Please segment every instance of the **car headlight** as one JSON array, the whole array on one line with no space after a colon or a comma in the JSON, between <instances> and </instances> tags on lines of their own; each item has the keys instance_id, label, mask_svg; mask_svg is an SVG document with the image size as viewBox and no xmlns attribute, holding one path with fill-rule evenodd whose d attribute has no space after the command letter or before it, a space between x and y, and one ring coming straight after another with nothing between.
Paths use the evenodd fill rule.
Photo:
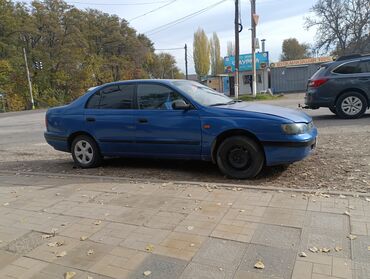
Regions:
<instances>
[{"instance_id":1,"label":"car headlight","mask_svg":"<svg viewBox=\"0 0 370 279\"><path fill-rule=\"evenodd\" d=\"M281 126L284 133L291 135L299 134L303 134L309 132L313 127L313 123L311 122L307 124L305 123L301 123L283 124Z\"/></svg>"}]
</instances>

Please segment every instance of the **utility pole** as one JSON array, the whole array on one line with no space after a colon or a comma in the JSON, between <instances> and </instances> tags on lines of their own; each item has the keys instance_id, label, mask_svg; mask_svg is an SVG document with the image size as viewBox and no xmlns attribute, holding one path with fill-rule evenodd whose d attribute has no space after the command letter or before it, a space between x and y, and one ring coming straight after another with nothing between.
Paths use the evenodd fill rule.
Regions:
<instances>
[{"instance_id":1,"label":"utility pole","mask_svg":"<svg viewBox=\"0 0 370 279\"><path fill-rule=\"evenodd\" d=\"M235 69L234 82L234 86L235 98L238 99L239 93L239 0L235 0L235 17L234 21L235 27L234 25L235 31Z\"/></svg>"},{"instance_id":2,"label":"utility pole","mask_svg":"<svg viewBox=\"0 0 370 279\"><path fill-rule=\"evenodd\" d=\"M255 55L256 49L256 26L258 22L258 15L256 15L256 0L250 0L251 2L251 17L252 33L251 37L252 45L252 91L253 97L256 97L256 59Z\"/></svg>"},{"instance_id":3,"label":"utility pole","mask_svg":"<svg viewBox=\"0 0 370 279\"><path fill-rule=\"evenodd\" d=\"M184 48L185 50L185 66L186 76L186 80L188 80L188 60L187 49L187 45L186 43Z\"/></svg>"},{"instance_id":4,"label":"utility pole","mask_svg":"<svg viewBox=\"0 0 370 279\"><path fill-rule=\"evenodd\" d=\"M34 100L33 98L32 87L30 76L30 74L28 66L27 57L25 48L23 48L24 57L26 69L28 82L30 94L32 109L35 109Z\"/></svg>"}]
</instances>

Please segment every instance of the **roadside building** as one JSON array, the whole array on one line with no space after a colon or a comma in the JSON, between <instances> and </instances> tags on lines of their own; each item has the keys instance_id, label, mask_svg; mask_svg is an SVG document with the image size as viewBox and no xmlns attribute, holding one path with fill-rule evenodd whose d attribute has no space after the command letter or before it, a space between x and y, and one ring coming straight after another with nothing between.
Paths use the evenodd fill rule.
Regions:
<instances>
[{"instance_id":1,"label":"roadside building","mask_svg":"<svg viewBox=\"0 0 370 279\"><path fill-rule=\"evenodd\" d=\"M285 93L302 92L306 91L308 79L315 73L320 65L325 62L329 62L333 60L331 56L324 57L310 58L297 60L285 61L270 63L270 76L271 82L270 86L273 93Z\"/></svg>"},{"instance_id":2,"label":"roadside building","mask_svg":"<svg viewBox=\"0 0 370 279\"><path fill-rule=\"evenodd\" d=\"M239 95L248 94L252 94L252 54L243 54L239 56ZM266 91L269 87L268 77L269 57L269 52L257 52L256 55L256 81L257 85L256 92L262 92ZM223 88L226 95L234 96L234 83L235 61L235 56L228 56L224 58L224 66L226 75L222 78L223 82Z\"/></svg>"}]
</instances>

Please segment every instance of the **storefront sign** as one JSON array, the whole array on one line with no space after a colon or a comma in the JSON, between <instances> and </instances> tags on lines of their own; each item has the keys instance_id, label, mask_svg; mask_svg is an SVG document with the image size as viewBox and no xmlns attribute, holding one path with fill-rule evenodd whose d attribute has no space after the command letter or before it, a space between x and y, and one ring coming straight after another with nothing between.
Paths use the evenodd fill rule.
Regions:
<instances>
[{"instance_id":1,"label":"storefront sign","mask_svg":"<svg viewBox=\"0 0 370 279\"><path fill-rule=\"evenodd\" d=\"M251 71L252 69L252 55L250 54L244 54L239 56L239 71ZM258 70L264 68L269 65L269 57L268 52L260 52L256 53L256 69ZM225 73L230 73L235 71L235 57L233 56L228 56L224 58L224 65Z\"/></svg>"}]
</instances>

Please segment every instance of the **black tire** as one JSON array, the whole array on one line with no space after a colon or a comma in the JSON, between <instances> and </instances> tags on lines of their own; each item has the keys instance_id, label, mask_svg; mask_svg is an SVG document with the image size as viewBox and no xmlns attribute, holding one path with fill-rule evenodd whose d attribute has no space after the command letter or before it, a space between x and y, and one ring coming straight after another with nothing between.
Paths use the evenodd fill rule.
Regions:
<instances>
[{"instance_id":1,"label":"black tire","mask_svg":"<svg viewBox=\"0 0 370 279\"><path fill-rule=\"evenodd\" d=\"M361 117L365 112L367 108L367 102L365 97L361 94L357 92L346 92L339 97L336 103L336 111L338 116L345 119L353 119Z\"/></svg>"},{"instance_id":2,"label":"black tire","mask_svg":"<svg viewBox=\"0 0 370 279\"><path fill-rule=\"evenodd\" d=\"M231 178L242 179L254 178L261 170L264 164L264 154L260 147L253 139L243 136L231 136L233 137L226 138L220 145L217 151L217 164L221 172L227 176Z\"/></svg>"},{"instance_id":3,"label":"black tire","mask_svg":"<svg viewBox=\"0 0 370 279\"><path fill-rule=\"evenodd\" d=\"M102 159L99 148L94 139L89 136L85 135L80 135L75 138L72 143L71 148L71 153L74 161L76 165L82 168L92 168L97 167L101 165Z\"/></svg>"},{"instance_id":4,"label":"black tire","mask_svg":"<svg viewBox=\"0 0 370 279\"><path fill-rule=\"evenodd\" d=\"M337 115L337 112L335 107L329 107L329 109L333 114Z\"/></svg>"}]
</instances>

